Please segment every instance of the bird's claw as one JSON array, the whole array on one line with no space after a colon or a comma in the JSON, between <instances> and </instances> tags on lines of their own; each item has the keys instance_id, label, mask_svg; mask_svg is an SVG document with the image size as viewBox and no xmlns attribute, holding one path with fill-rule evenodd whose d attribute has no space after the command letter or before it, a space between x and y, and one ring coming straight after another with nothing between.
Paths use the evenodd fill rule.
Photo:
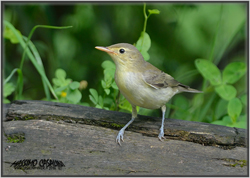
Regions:
<instances>
[{"instance_id":1,"label":"bird's claw","mask_svg":"<svg viewBox=\"0 0 250 178\"><path fill-rule=\"evenodd\" d=\"M164 130L163 132L161 128L160 130L160 132L158 136L158 137L160 141L164 141L161 139L166 139L164 136Z\"/></svg>"},{"instance_id":2,"label":"bird's claw","mask_svg":"<svg viewBox=\"0 0 250 178\"><path fill-rule=\"evenodd\" d=\"M124 131L122 130L120 130L116 138L116 143L118 143L121 147L121 142L120 141L124 142L122 141L124 141L123 138Z\"/></svg>"},{"instance_id":3,"label":"bird's claw","mask_svg":"<svg viewBox=\"0 0 250 178\"><path fill-rule=\"evenodd\" d=\"M167 139L163 136L158 136L159 140L162 141L164 140L162 139Z\"/></svg>"}]
</instances>

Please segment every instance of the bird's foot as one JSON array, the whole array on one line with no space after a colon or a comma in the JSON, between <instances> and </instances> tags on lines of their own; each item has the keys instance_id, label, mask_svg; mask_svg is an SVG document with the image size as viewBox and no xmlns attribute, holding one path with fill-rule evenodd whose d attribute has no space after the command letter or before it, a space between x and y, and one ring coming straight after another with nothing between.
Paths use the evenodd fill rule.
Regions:
<instances>
[{"instance_id":1,"label":"bird's foot","mask_svg":"<svg viewBox=\"0 0 250 178\"><path fill-rule=\"evenodd\" d=\"M125 130L121 129L118 134L116 138L116 143L118 143L121 147L121 142L120 141L124 142L123 141L123 137L124 131Z\"/></svg>"},{"instance_id":2,"label":"bird's foot","mask_svg":"<svg viewBox=\"0 0 250 178\"><path fill-rule=\"evenodd\" d=\"M164 136L164 132L163 128L160 128L160 132L158 136L159 140L162 141L164 141L161 139L166 139Z\"/></svg>"}]
</instances>

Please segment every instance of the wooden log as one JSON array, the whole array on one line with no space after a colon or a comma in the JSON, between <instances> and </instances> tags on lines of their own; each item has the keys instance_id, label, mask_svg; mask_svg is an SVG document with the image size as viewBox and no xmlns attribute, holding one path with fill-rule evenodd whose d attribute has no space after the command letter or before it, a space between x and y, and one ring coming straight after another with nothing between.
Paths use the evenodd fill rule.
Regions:
<instances>
[{"instance_id":1,"label":"wooden log","mask_svg":"<svg viewBox=\"0 0 250 178\"><path fill-rule=\"evenodd\" d=\"M248 152L246 147L246 130L213 125L209 124L171 119L167 119L165 125L165 132L167 139L162 142L159 141L157 137L161 119L147 116L141 116L129 127L124 136L124 141L120 147L115 141L116 135L119 129L130 120L131 114L109 111L76 105L39 101L16 101L12 103L4 106L3 138L2 149L3 153L2 162L2 176L13 176L17 175L26 176L36 175L45 176L57 175L94 176L128 176L191 176L195 175L206 176L212 175L223 176L245 176L249 173L247 164ZM37 162L36 167L30 167L29 161ZM47 164L52 162L63 163L61 164ZM203 146L205 145L215 145L213 146Z\"/></svg>"},{"instance_id":2,"label":"wooden log","mask_svg":"<svg viewBox=\"0 0 250 178\"><path fill-rule=\"evenodd\" d=\"M101 126L118 130L122 128L131 118L131 114L113 111L111 111L78 105L41 101L15 101L8 106L8 110L6 114L6 120L18 120L41 119L49 121L62 121L70 123L86 124L91 125ZM233 148L236 146L241 146L246 147L247 140L246 131L245 129L234 128L198 122L194 122L174 119L166 119L165 124L165 134L166 138L188 141L202 144L203 145L212 145L227 149ZM138 118L131 124L127 130L143 134L148 136L157 137L161 123L161 118L158 118L147 116L138 115Z\"/></svg>"}]
</instances>

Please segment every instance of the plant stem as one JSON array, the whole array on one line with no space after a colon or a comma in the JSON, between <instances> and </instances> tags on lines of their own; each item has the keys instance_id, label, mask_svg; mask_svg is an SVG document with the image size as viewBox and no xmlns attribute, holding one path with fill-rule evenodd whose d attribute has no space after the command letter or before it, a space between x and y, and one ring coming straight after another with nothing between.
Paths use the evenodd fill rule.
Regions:
<instances>
[{"instance_id":1,"label":"plant stem","mask_svg":"<svg viewBox=\"0 0 250 178\"><path fill-rule=\"evenodd\" d=\"M26 49L28 46L28 44L32 36L36 29L40 27L40 28L44 28L59 29L65 29L73 27L71 26L59 27L55 26L41 25L37 25L33 27L30 33L26 42L26 43L22 57L22 59L20 65L20 69L22 70L24 60L26 53Z\"/></svg>"},{"instance_id":2,"label":"plant stem","mask_svg":"<svg viewBox=\"0 0 250 178\"><path fill-rule=\"evenodd\" d=\"M146 3L144 3L143 11L145 19L144 21L144 25L142 35L142 39L141 46L143 46L144 40L144 35L146 31L147 21L147 20L149 16L147 16L146 11Z\"/></svg>"},{"instance_id":3,"label":"plant stem","mask_svg":"<svg viewBox=\"0 0 250 178\"><path fill-rule=\"evenodd\" d=\"M48 79L43 70L41 65L38 64L35 58L35 57L29 49L30 48L26 48L27 53L29 57L29 58L37 70L40 75L44 78L44 80L48 86L51 92L56 99L58 99ZM26 46L26 44L23 39L23 36L18 33L17 32L15 28L12 24L7 21L4 21L4 24L9 27L16 37L17 37L20 44L23 48L24 50ZM19 82L22 82L22 79L18 79ZM20 87L22 87L22 83L20 83ZM19 68L20 72L21 75L22 73L22 72ZM21 89L19 92L19 94L21 90L22 91Z\"/></svg>"},{"instance_id":4,"label":"plant stem","mask_svg":"<svg viewBox=\"0 0 250 178\"><path fill-rule=\"evenodd\" d=\"M18 78L18 82L17 80L18 86L18 94L16 94L17 98L16 96L17 99L21 99L21 97L23 89L23 77L22 70L18 69L17 68Z\"/></svg>"},{"instance_id":5,"label":"plant stem","mask_svg":"<svg viewBox=\"0 0 250 178\"><path fill-rule=\"evenodd\" d=\"M144 24L143 31L145 34L146 30L147 22L148 17L146 13L146 3L144 3L144 6L143 11L145 19Z\"/></svg>"},{"instance_id":6,"label":"plant stem","mask_svg":"<svg viewBox=\"0 0 250 178\"><path fill-rule=\"evenodd\" d=\"M13 69L10 75L4 80L3 84L4 86L7 82L8 84L8 82L14 74L18 69L19 68L14 68L16 69Z\"/></svg>"}]
</instances>

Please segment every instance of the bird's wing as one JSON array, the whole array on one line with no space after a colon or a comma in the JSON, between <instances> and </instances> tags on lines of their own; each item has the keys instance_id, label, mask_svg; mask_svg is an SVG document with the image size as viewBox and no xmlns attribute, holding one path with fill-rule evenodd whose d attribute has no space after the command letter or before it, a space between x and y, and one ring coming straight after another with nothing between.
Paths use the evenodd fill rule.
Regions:
<instances>
[{"instance_id":1,"label":"bird's wing","mask_svg":"<svg viewBox=\"0 0 250 178\"><path fill-rule=\"evenodd\" d=\"M144 70L142 73L142 78L145 83L150 86L156 89L171 87L177 87L179 91L180 92L187 92L200 93L202 92L191 88L188 86L181 83L177 81L171 76L165 73L154 66L147 62L146 62L140 67L144 68Z\"/></svg>"},{"instance_id":2,"label":"bird's wing","mask_svg":"<svg viewBox=\"0 0 250 178\"><path fill-rule=\"evenodd\" d=\"M163 88L179 86L181 84L177 81L171 76L159 70L152 70L150 69L143 72L143 79L146 84L156 89Z\"/></svg>"}]
</instances>

